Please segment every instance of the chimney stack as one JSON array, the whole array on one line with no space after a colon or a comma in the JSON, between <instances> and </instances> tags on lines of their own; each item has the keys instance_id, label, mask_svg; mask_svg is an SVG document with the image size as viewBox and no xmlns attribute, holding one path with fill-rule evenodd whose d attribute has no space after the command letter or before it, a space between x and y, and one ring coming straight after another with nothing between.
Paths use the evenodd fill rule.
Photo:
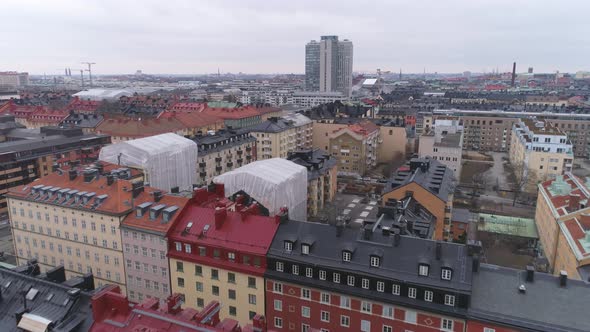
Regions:
<instances>
[{"instance_id":1,"label":"chimney stack","mask_svg":"<svg viewBox=\"0 0 590 332\"><path fill-rule=\"evenodd\" d=\"M394 242L394 247L398 247L401 241L401 235L399 234L399 230L395 230L394 235L394 239L393 244Z\"/></svg>"},{"instance_id":2,"label":"chimney stack","mask_svg":"<svg viewBox=\"0 0 590 332\"><path fill-rule=\"evenodd\" d=\"M438 241L435 245L435 254L436 260L441 260L442 256L442 244L439 242Z\"/></svg>"},{"instance_id":3,"label":"chimney stack","mask_svg":"<svg viewBox=\"0 0 590 332\"><path fill-rule=\"evenodd\" d=\"M336 224L336 233L337 237L340 237L342 235L344 228L344 223L342 221L338 221Z\"/></svg>"},{"instance_id":4,"label":"chimney stack","mask_svg":"<svg viewBox=\"0 0 590 332\"><path fill-rule=\"evenodd\" d=\"M215 227L216 229L220 229L222 226L224 221L227 216L227 212L226 208L222 207L217 207L215 210L214 214L215 222Z\"/></svg>"},{"instance_id":5,"label":"chimney stack","mask_svg":"<svg viewBox=\"0 0 590 332\"><path fill-rule=\"evenodd\" d=\"M566 287L567 285L568 274L567 271L561 269L559 277L560 286L562 287Z\"/></svg>"},{"instance_id":6,"label":"chimney stack","mask_svg":"<svg viewBox=\"0 0 590 332\"><path fill-rule=\"evenodd\" d=\"M511 87L514 87L515 86L516 72L516 62L514 62L513 65L511 81Z\"/></svg>"},{"instance_id":7,"label":"chimney stack","mask_svg":"<svg viewBox=\"0 0 590 332\"><path fill-rule=\"evenodd\" d=\"M77 171L75 169L71 169L71 171L70 169L68 173L69 175L69 180L72 181L75 179L76 179L77 175Z\"/></svg>"},{"instance_id":8,"label":"chimney stack","mask_svg":"<svg viewBox=\"0 0 590 332\"><path fill-rule=\"evenodd\" d=\"M109 186L113 184L114 182L114 178L112 174L108 174L106 175L107 185Z\"/></svg>"},{"instance_id":9,"label":"chimney stack","mask_svg":"<svg viewBox=\"0 0 590 332\"><path fill-rule=\"evenodd\" d=\"M371 224L366 224L363 229L363 239L366 240L371 240L373 231L372 229L373 225Z\"/></svg>"},{"instance_id":10,"label":"chimney stack","mask_svg":"<svg viewBox=\"0 0 590 332\"><path fill-rule=\"evenodd\" d=\"M160 191L155 191L153 192L154 202L159 202L163 197L163 193Z\"/></svg>"},{"instance_id":11,"label":"chimney stack","mask_svg":"<svg viewBox=\"0 0 590 332\"><path fill-rule=\"evenodd\" d=\"M576 211L580 209L580 195L578 194L570 194L569 198L568 209L570 213Z\"/></svg>"},{"instance_id":12,"label":"chimney stack","mask_svg":"<svg viewBox=\"0 0 590 332\"><path fill-rule=\"evenodd\" d=\"M533 266L529 265L527 265L526 268L526 281L530 283L534 282L534 279L535 269Z\"/></svg>"},{"instance_id":13,"label":"chimney stack","mask_svg":"<svg viewBox=\"0 0 590 332\"><path fill-rule=\"evenodd\" d=\"M477 255L473 257L472 264L472 272L474 272L474 273L479 271L480 262L479 257L478 255Z\"/></svg>"}]
</instances>

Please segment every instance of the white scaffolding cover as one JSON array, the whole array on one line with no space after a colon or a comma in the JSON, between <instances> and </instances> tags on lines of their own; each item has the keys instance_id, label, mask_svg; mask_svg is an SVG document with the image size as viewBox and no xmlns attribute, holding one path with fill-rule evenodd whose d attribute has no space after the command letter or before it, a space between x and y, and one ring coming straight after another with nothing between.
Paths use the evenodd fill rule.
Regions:
<instances>
[{"instance_id":1,"label":"white scaffolding cover","mask_svg":"<svg viewBox=\"0 0 590 332\"><path fill-rule=\"evenodd\" d=\"M120 164L125 166L141 168L145 173L146 180L151 186L168 191L172 188L178 186L181 191L186 190L191 191L193 184L197 182L196 164L198 147L195 142L173 133L167 133L123 142L103 147L100 152L99 159L111 163L118 164L120 154Z\"/></svg>"},{"instance_id":2,"label":"white scaffolding cover","mask_svg":"<svg viewBox=\"0 0 590 332\"><path fill-rule=\"evenodd\" d=\"M214 178L214 182L224 184L225 192L226 196L230 196L242 190L269 210L271 216L277 214L280 210L280 208L286 206L289 210L289 217L294 220L306 221L307 209L307 168L285 159L279 158L275 158L266 160L256 161L223 174Z\"/></svg>"}]
</instances>

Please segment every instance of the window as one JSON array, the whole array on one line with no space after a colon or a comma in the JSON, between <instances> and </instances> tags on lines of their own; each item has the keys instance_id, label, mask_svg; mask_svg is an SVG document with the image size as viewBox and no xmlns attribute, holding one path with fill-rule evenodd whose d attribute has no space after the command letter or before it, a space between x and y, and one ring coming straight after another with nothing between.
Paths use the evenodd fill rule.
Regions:
<instances>
[{"instance_id":1,"label":"window","mask_svg":"<svg viewBox=\"0 0 590 332\"><path fill-rule=\"evenodd\" d=\"M302 317L306 318L310 318L310 308L306 306L302 306L301 309L301 313Z\"/></svg>"},{"instance_id":2,"label":"window","mask_svg":"<svg viewBox=\"0 0 590 332\"><path fill-rule=\"evenodd\" d=\"M340 274L338 273L333 273L333 282L336 283L340 283Z\"/></svg>"},{"instance_id":3,"label":"window","mask_svg":"<svg viewBox=\"0 0 590 332\"><path fill-rule=\"evenodd\" d=\"M367 289L369 289L370 284L369 279L363 278L362 281L362 288Z\"/></svg>"},{"instance_id":4,"label":"window","mask_svg":"<svg viewBox=\"0 0 590 332\"><path fill-rule=\"evenodd\" d=\"M343 251L342 254L342 260L346 262L350 262L351 258L351 253L347 251Z\"/></svg>"},{"instance_id":5,"label":"window","mask_svg":"<svg viewBox=\"0 0 590 332\"><path fill-rule=\"evenodd\" d=\"M274 300L274 310L277 311L282 311L282 301L280 300Z\"/></svg>"},{"instance_id":6,"label":"window","mask_svg":"<svg viewBox=\"0 0 590 332\"><path fill-rule=\"evenodd\" d=\"M380 281L378 281L377 284L377 291L380 292L384 292L384 282Z\"/></svg>"},{"instance_id":7,"label":"window","mask_svg":"<svg viewBox=\"0 0 590 332\"><path fill-rule=\"evenodd\" d=\"M416 294L417 292L416 288L411 287L409 288L408 289L408 297L411 298L416 298Z\"/></svg>"},{"instance_id":8,"label":"window","mask_svg":"<svg viewBox=\"0 0 590 332\"><path fill-rule=\"evenodd\" d=\"M235 284L236 282L235 273L228 272L228 278L227 282L230 283Z\"/></svg>"},{"instance_id":9,"label":"window","mask_svg":"<svg viewBox=\"0 0 590 332\"><path fill-rule=\"evenodd\" d=\"M355 284L355 278L356 277L348 275L350 276L347 276L347 284L350 286L354 286Z\"/></svg>"},{"instance_id":10,"label":"window","mask_svg":"<svg viewBox=\"0 0 590 332\"><path fill-rule=\"evenodd\" d=\"M299 274L299 266L297 265L292 265L292 274L297 275Z\"/></svg>"},{"instance_id":11,"label":"window","mask_svg":"<svg viewBox=\"0 0 590 332\"><path fill-rule=\"evenodd\" d=\"M372 311L372 305L371 303L366 301L362 301L361 304L361 312L367 313L371 313Z\"/></svg>"},{"instance_id":12,"label":"window","mask_svg":"<svg viewBox=\"0 0 590 332\"><path fill-rule=\"evenodd\" d=\"M302 288L301 291L301 298L306 299L311 299L310 291L311 290Z\"/></svg>"},{"instance_id":13,"label":"window","mask_svg":"<svg viewBox=\"0 0 590 332\"><path fill-rule=\"evenodd\" d=\"M285 241L284 244L284 248L286 252L291 252L293 248L293 243L289 241Z\"/></svg>"},{"instance_id":14,"label":"window","mask_svg":"<svg viewBox=\"0 0 590 332\"><path fill-rule=\"evenodd\" d=\"M367 320L361 320L361 332L370 332L371 330L371 322Z\"/></svg>"},{"instance_id":15,"label":"window","mask_svg":"<svg viewBox=\"0 0 590 332\"><path fill-rule=\"evenodd\" d=\"M324 322L328 322L330 321L329 312L325 311L321 311L321 321Z\"/></svg>"},{"instance_id":16,"label":"window","mask_svg":"<svg viewBox=\"0 0 590 332\"><path fill-rule=\"evenodd\" d=\"M349 327L350 325L350 318L349 316L341 315L340 320L340 325L344 327Z\"/></svg>"},{"instance_id":17,"label":"window","mask_svg":"<svg viewBox=\"0 0 590 332\"><path fill-rule=\"evenodd\" d=\"M312 278L313 276L313 269L309 267L307 267L306 270L306 277Z\"/></svg>"},{"instance_id":18,"label":"window","mask_svg":"<svg viewBox=\"0 0 590 332\"><path fill-rule=\"evenodd\" d=\"M452 331L453 329L453 320L443 318L441 324L441 328L444 330Z\"/></svg>"},{"instance_id":19,"label":"window","mask_svg":"<svg viewBox=\"0 0 590 332\"><path fill-rule=\"evenodd\" d=\"M216 280L220 279L219 278L219 273L217 269L212 269L211 272L211 279Z\"/></svg>"},{"instance_id":20,"label":"window","mask_svg":"<svg viewBox=\"0 0 590 332\"><path fill-rule=\"evenodd\" d=\"M176 271L179 272L184 272L183 266L183 262L176 262Z\"/></svg>"},{"instance_id":21,"label":"window","mask_svg":"<svg viewBox=\"0 0 590 332\"><path fill-rule=\"evenodd\" d=\"M235 261L235 253L233 252L229 252L228 255L228 260L231 261Z\"/></svg>"},{"instance_id":22,"label":"window","mask_svg":"<svg viewBox=\"0 0 590 332\"><path fill-rule=\"evenodd\" d=\"M228 292L228 298L230 299L234 299L235 301L236 297L236 291L232 289L229 289Z\"/></svg>"},{"instance_id":23,"label":"window","mask_svg":"<svg viewBox=\"0 0 590 332\"><path fill-rule=\"evenodd\" d=\"M484 327L483 332L496 332L496 330L492 328Z\"/></svg>"},{"instance_id":24,"label":"window","mask_svg":"<svg viewBox=\"0 0 590 332\"><path fill-rule=\"evenodd\" d=\"M382 316L384 317L393 319L394 315L394 311L393 307L389 306L383 306Z\"/></svg>"},{"instance_id":25,"label":"window","mask_svg":"<svg viewBox=\"0 0 590 332\"><path fill-rule=\"evenodd\" d=\"M273 292L277 293L281 293L282 295L283 289L283 285L281 283L275 282L274 281L273 288Z\"/></svg>"},{"instance_id":26,"label":"window","mask_svg":"<svg viewBox=\"0 0 590 332\"><path fill-rule=\"evenodd\" d=\"M343 308L350 309L351 301L352 300L348 297L344 296L340 296L340 307Z\"/></svg>"},{"instance_id":27,"label":"window","mask_svg":"<svg viewBox=\"0 0 590 332\"><path fill-rule=\"evenodd\" d=\"M252 277L248 277L248 288L256 288L256 278Z\"/></svg>"},{"instance_id":28,"label":"window","mask_svg":"<svg viewBox=\"0 0 590 332\"><path fill-rule=\"evenodd\" d=\"M326 271L322 270L320 270L319 273L319 279L322 280L326 280Z\"/></svg>"},{"instance_id":29,"label":"window","mask_svg":"<svg viewBox=\"0 0 590 332\"><path fill-rule=\"evenodd\" d=\"M330 304L330 298L331 298L330 294L326 293L321 293L320 302L326 304Z\"/></svg>"},{"instance_id":30,"label":"window","mask_svg":"<svg viewBox=\"0 0 590 332\"><path fill-rule=\"evenodd\" d=\"M274 320L274 326L277 328L282 328L283 326L282 322L282 318L278 317L275 317Z\"/></svg>"},{"instance_id":31,"label":"window","mask_svg":"<svg viewBox=\"0 0 590 332\"><path fill-rule=\"evenodd\" d=\"M416 322L416 316L417 316L415 311L407 310L406 308L405 313L405 319L404 317L405 322L411 323L415 324Z\"/></svg>"},{"instance_id":32,"label":"window","mask_svg":"<svg viewBox=\"0 0 590 332\"><path fill-rule=\"evenodd\" d=\"M197 298L197 307L203 307L204 305L204 299L202 298Z\"/></svg>"},{"instance_id":33,"label":"window","mask_svg":"<svg viewBox=\"0 0 590 332\"><path fill-rule=\"evenodd\" d=\"M422 276L428 276L429 272L429 266L425 264L420 264L419 267L419 275Z\"/></svg>"},{"instance_id":34,"label":"window","mask_svg":"<svg viewBox=\"0 0 590 332\"><path fill-rule=\"evenodd\" d=\"M185 252L190 254L192 252L191 247L191 246L192 245L188 244L183 245L185 246ZM147 256L147 250L143 252L145 252L145 255L143 256Z\"/></svg>"},{"instance_id":35,"label":"window","mask_svg":"<svg viewBox=\"0 0 590 332\"><path fill-rule=\"evenodd\" d=\"M400 295L400 288L401 288L399 284L393 284L392 287L392 294L395 295Z\"/></svg>"},{"instance_id":36,"label":"window","mask_svg":"<svg viewBox=\"0 0 590 332\"><path fill-rule=\"evenodd\" d=\"M213 257L217 259L221 258L220 257L220 250L218 249L214 249L213 252Z\"/></svg>"},{"instance_id":37,"label":"window","mask_svg":"<svg viewBox=\"0 0 590 332\"><path fill-rule=\"evenodd\" d=\"M451 280L452 275L452 271L451 269L443 268L441 271L441 278L445 280Z\"/></svg>"},{"instance_id":38,"label":"window","mask_svg":"<svg viewBox=\"0 0 590 332\"><path fill-rule=\"evenodd\" d=\"M196 282L196 291L199 292L203 292L203 283L201 282Z\"/></svg>"},{"instance_id":39,"label":"window","mask_svg":"<svg viewBox=\"0 0 590 332\"><path fill-rule=\"evenodd\" d=\"M182 244L179 242L175 242L175 245L176 251L182 251Z\"/></svg>"},{"instance_id":40,"label":"window","mask_svg":"<svg viewBox=\"0 0 590 332\"><path fill-rule=\"evenodd\" d=\"M308 255L309 253L309 245L303 244L301 246L301 253L305 255Z\"/></svg>"},{"instance_id":41,"label":"window","mask_svg":"<svg viewBox=\"0 0 590 332\"><path fill-rule=\"evenodd\" d=\"M424 296L424 300L428 302L432 302L433 300L433 292L431 291L425 291Z\"/></svg>"},{"instance_id":42,"label":"window","mask_svg":"<svg viewBox=\"0 0 590 332\"><path fill-rule=\"evenodd\" d=\"M195 275L200 276L202 276L202 266L198 265L195 265Z\"/></svg>"},{"instance_id":43,"label":"window","mask_svg":"<svg viewBox=\"0 0 590 332\"><path fill-rule=\"evenodd\" d=\"M177 281L178 287L182 287L183 289L184 285L184 278L179 278L181 277L177 278Z\"/></svg>"},{"instance_id":44,"label":"window","mask_svg":"<svg viewBox=\"0 0 590 332\"><path fill-rule=\"evenodd\" d=\"M455 296L453 295L445 295L444 302L444 304L450 306L454 306L455 304Z\"/></svg>"},{"instance_id":45,"label":"window","mask_svg":"<svg viewBox=\"0 0 590 332\"><path fill-rule=\"evenodd\" d=\"M248 303L254 305L256 304L256 295L253 294L249 294L248 297Z\"/></svg>"},{"instance_id":46,"label":"window","mask_svg":"<svg viewBox=\"0 0 590 332\"><path fill-rule=\"evenodd\" d=\"M380 258L376 256L371 256L370 261L371 266L374 267L379 267L380 265Z\"/></svg>"},{"instance_id":47,"label":"window","mask_svg":"<svg viewBox=\"0 0 590 332\"><path fill-rule=\"evenodd\" d=\"M212 294L216 296L220 295L219 294L219 287L217 286L212 286Z\"/></svg>"}]
</instances>

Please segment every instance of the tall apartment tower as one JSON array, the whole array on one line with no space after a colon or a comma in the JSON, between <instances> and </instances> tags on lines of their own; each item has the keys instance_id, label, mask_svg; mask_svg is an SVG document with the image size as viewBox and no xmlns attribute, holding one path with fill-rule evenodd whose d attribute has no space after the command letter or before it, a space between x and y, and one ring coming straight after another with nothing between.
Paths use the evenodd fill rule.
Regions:
<instances>
[{"instance_id":1,"label":"tall apartment tower","mask_svg":"<svg viewBox=\"0 0 590 332\"><path fill-rule=\"evenodd\" d=\"M320 42L313 40L306 45L306 90L310 91L329 92L341 92L347 97L351 96L352 78L353 50L352 42L348 40L339 41L337 36L322 36Z\"/></svg>"}]
</instances>

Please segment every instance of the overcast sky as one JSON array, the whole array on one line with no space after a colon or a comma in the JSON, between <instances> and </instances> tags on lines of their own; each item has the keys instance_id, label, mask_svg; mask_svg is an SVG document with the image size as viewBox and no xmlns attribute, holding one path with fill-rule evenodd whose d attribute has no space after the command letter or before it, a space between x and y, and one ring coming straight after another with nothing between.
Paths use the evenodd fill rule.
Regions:
<instances>
[{"instance_id":1,"label":"overcast sky","mask_svg":"<svg viewBox=\"0 0 590 332\"><path fill-rule=\"evenodd\" d=\"M329 34L352 40L354 45L354 70L373 72L377 69L410 72L446 72L511 70L511 63L516 60L521 72L531 65L538 72L590 70L590 0L410 0L406 1L322 0L215 0L209 1L177 0L88 0L82 1L50 0L0 0L0 70L17 70L40 74L61 74L64 67L79 69L81 60L97 62L93 71L98 74L132 73L139 69L146 73L195 74L217 72L218 66L222 72L267 73L304 73L304 44L310 40Z\"/></svg>"}]
</instances>

